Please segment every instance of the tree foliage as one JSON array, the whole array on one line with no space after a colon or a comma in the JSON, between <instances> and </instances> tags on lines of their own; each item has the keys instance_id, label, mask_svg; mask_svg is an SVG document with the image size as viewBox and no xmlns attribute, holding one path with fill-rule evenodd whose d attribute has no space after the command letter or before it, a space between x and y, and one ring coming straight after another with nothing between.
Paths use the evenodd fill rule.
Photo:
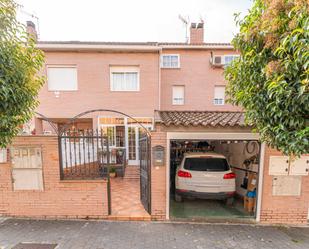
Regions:
<instances>
[{"instance_id":1,"label":"tree foliage","mask_svg":"<svg viewBox=\"0 0 309 249\"><path fill-rule=\"evenodd\" d=\"M11 0L0 0L0 147L5 147L10 143L13 137L17 135L20 130L21 126L30 120L38 103L37 98L38 92L43 83L43 77L39 76L39 72L43 64L44 57L41 51L35 48L35 38L28 35L24 26L19 23L16 18L16 3Z\"/></svg>"},{"instance_id":2,"label":"tree foliage","mask_svg":"<svg viewBox=\"0 0 309 249\"><path fill-rule=\"evenodd\" d=\"M255 0L249 14L242 20L236 20L240 27L240 32L235 37L232 42L236 50L240 52L240 58L234 61L225 71L225 77L228 82L227 92L229 96L229 101L244 108L246 112L246 121L255 127L256 131L260 133L262 141L290 156L298 156L305 153L309 153L309 92L308 88L309 82L309 0Z\"/></svg>"}]
</instances>

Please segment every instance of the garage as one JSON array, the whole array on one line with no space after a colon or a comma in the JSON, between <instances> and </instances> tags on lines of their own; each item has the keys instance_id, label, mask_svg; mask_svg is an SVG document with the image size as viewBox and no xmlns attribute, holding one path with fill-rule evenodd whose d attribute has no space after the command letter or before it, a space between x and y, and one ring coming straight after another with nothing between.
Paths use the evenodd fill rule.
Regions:
<instances>
[{"instance_id":1,"label":"garage","mask_svg":"<svg viewBox=\"0 0 309 249\"><path fill-rule=\"evenodd\" d=\"M256 140L210 140L183 140L179 139L177 140L170 140L170 219L189 219L193 220L212 219L256 219L256 214L260 151L260 143Z\"/></svg>"},{"instance_id":2,"label":"garage","mask_svg":"<svg viewBox=\"0 0 309 249\"><path fill-rule=\"evenodd\" d=\"M237 112L198 112L171 111L167 112L160 112L160 125L167 135L167 167L166 172L167 218L171 220L202 221L221 221L226 222L231 221L251 222L258 221L261 204L261 198L264 146L260 144L258 134L252 133L251 128L244 123L243 113Z\"/></svg>"}]
</instances>

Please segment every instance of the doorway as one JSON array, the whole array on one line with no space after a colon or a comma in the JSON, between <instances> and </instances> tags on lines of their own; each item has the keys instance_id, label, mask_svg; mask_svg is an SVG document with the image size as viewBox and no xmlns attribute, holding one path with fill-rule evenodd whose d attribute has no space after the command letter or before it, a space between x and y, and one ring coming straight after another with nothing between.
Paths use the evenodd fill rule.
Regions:
<instances>
[{"instance_id":1,"label":"doorway","mask_svg":"<svg viewBox=\"0 0 309 249\"><path fill-rule=\"evenodd\" d=\"M131 126L129 127L128 128L128 161L129 165L138 165L139 159L139 143L138 143L140 135L140 128L136 126Z\"/></svg>"},{"instance_id":2,"label":"doorway","mask_svg":"<svg viewBox=\"0 0 309 249\"><path fill-rule=\"evenodd\" d=\"M124 148L126 151L126 158L128 161L128 165L133 166L138 166L140 159L140 154L139 141L143 132L142 124L146 129L151 130L153 126L153 118L133 118L109 117L103 116L105 117L99 117L98 125L109 138L110 142L110 147L115 149L120 148Z\"/></svg>"},{"instance_id":3,"label":"doorway","mask_svg":"<svg viewBox=\"0 0 309 249\"><path fill-rule=\"evenodd\" d=\"M232 221L253 222L259 219L260 202L259 196L261 192L262 179L261 174L263 170L263 165L261 156L265 147L258 142L258 136L248 133L248 137L244 134L225 134L181 133L168 133L168 160L169 166L167 170L167 183L169 187L167 191L168 201L167 218L179 220L201 220ZM192 154L201 154L205 153L204 158L213 154L218 157L224 157L228 161L229 169L235 178L235 192L233 195L235 201L230 205L225 200L217 199L196 197L196 195L188 196L192 190L188 191L189 193L184 195L185 197L180 201L175 198L175 192L176 188L175 183L180 166L184 158L185 153ZM199 187L203 185L206 182L200 183ZM195 172L191 172L193 178ZM250 206L247 205L250 200ZM186 167L182 168L186 171Z\"/></svg>"}]
</instances>

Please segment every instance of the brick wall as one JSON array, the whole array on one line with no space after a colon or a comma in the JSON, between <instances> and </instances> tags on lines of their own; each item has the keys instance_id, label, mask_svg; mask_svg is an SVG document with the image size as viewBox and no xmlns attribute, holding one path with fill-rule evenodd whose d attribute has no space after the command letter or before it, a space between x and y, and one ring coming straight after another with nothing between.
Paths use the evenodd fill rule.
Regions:
<instances>
[{"instance_id":1,"label":"brick wall","mask_svg":"<svg viewBox=\"0 0 309 249\"><path fill-rule=\"evenodd\" d=\"M180 62L180 68L174 69L161 68L161 110L180 110L185 111L189 110L228 111L238 111L242 108L226 103L225 105L214 105L213 103L215 86L224 86L228 83L224 79L223 72L224 72L223 68L215 68L210 65L211 53L212 51L214 55L219 55L236 54L236 52L232 50L191 50L171 49L167 50L163 49L162 54L179 54ZM185 88L185 98L184 105L172 105L172 87L175 85L183 85Z\"/></svg>"},{"instance_id":2,"label":"brick wall","mask_svg":"<svg viewBox=\"0 0 309 249\"><path fill-rule=\"evenodd\" d=\"M262 202L261 213L261 221L262 223L303 224L307 224L307 217L309 205L309 176L302 176L301 196L272 196L272 177L269 173L269 157L273 155L281 155L281 153L273 149L266 148L265 153L264 165L263 184Z\"/></svg>"},{"instance_id":3,"label":"brick wall","mask_svg":"<svg viewBox=\"0 0 309 249\"><path fill-rule=\"evenodd\" d=\"M193 44L202 44L204 41L204 29L202 28L192 28L191 26L190 31L190 43Z\"/></svg>"},{"instance_id":4,"label":"brick wall","mask_svg":"<svg viewBox=\"0 0 309 249\"><path fill-rule=\"evenodd\" d=\"M58 155L58 142L57 137L30 136L26 137L17 137L11 146L29 145L42 146L43 170L44 190L40 191L30 190L14 191L12 186L11 163L6 163L0 164L0 215L11 216L45 218L105 218L107 215L107 200L106 181L102 180L92 180L60 181Z\"/></svg>"},{"instance_id":5,"label":"brick wall","mask_svg":"<svg viewBox=\"0 0 309 249\"><path fill-rule=\"evenodd\" d=\"M152 156L151 179L151 214L153 220L162 220L166 219L166 169L167 165L161 166L154 166L153 160ZM159 145L164 146L165 150L165 158L166 156L166 143L167 141L166 132L161 131L159 126L156 131L151 133L151 147ZM163 161L166 162L166 157Z\"/></svg>"},{"instance_id":6,"label":"brick wall","mask_svg":"<svg viewBox=\"0 0 309 249\"><path fill-rule=\"evenodd\" d=\"M77 69L78 91L60 91L59 99L55 97L54 91L49 91L47 81L40 90L39 97L40 104L36 110L49 118L71 118L82 112L93 109L111 109L123 112L136 117L152 117L154 110L159 108L159 53L145 53L87 52L45 52L45 60L46 66L51 65L76 65ZM119 92L110 90L110 66L138 66L140 71L140 91L127 91ZM87 115L87 118L95 118L95 125L97 122L97 115L116 116L112 113L108 112L106 113L98 113ZM44 69L44 75L48 74Z\"/></svg>"}]
</instances>

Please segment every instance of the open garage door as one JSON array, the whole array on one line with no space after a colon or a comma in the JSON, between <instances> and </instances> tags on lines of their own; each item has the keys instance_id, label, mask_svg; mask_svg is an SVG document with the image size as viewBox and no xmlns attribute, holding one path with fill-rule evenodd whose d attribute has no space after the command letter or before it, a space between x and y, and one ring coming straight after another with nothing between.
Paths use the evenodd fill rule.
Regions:
<instances>
[{"instance_id":1,"label":"open garage door","mask_svg":"<svg viewBox=\"0 0 309 249\"><path fill-rule=\"evenodd\" d=\"M252 220L256 217L258 189L258 180L260 164L260 144L257 140L213 139L175 139L170 141L170 176L169 180L170 184L170 219L208 220L213 219L229 220L242 219L242 221L248 220Z\"/></svg>"}]
</instances>

